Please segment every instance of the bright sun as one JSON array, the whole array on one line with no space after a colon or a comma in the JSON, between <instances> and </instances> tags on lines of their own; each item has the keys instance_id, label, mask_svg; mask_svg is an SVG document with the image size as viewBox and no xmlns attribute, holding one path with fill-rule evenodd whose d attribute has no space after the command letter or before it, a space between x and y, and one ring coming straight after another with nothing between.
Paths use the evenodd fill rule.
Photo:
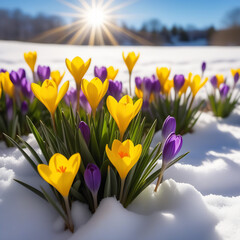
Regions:
<instances>
[{"instance_id":1,"label":"bright sun","mask_svg":"<svg viewBox=\"0 0 240 240\"><path fill-rule=\"evenodd\" d=\"M88 13L86 15L86 19L88 23L94 27L101 27L104 23L106 16L103 9L99 8L91 8L93 9L89 9Z\"/></svg>"},{"instance_id":2,"label":"bright sun","mask_svg":"<svg viewBox=\"0 0 240 240\"><path fill-rule=\"evenodd\" d=\"M52 36L63 33L60 37L57 38L56 43L60 43L68 39L68 44L73 44L77 43L80 45L87 41L89 45L103 45L107 42L113 45L118 45L118 42L116 38L116 34L123 34L126 36L135 40L141 44L149 44L149 42L125 28L120 27L116 22L118 20L126 19L129 17L127 15L119 14L117 11L131 4L137 0L123 0L121 4L112 6L113 0L80 0L76 1L80 4L74 4L70 1L64 0L57 0L76 11L73 13L62 13L65 17L66 15L75 18L73 22L57 28L49 30L38 36L35 40L40 40L50 36Z\"/></svg>"}]
</instances>

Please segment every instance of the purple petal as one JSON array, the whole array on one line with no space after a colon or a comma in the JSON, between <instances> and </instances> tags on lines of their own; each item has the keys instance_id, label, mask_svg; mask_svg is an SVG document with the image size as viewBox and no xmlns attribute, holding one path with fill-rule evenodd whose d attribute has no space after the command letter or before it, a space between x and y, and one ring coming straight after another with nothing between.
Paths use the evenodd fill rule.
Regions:
<instances>
[{"instance_id":1,"label":"purple petal","mask_svg":"<svg viewBox=\"0 0 240 240\"><path fill-rule=\"evenodd\" d=\"M167 137L172 133L175 133L176 127L176 121L174 117L168 116L165 120L162 127L162 136L164 140L168 138Z\"/></svg>"},{"instance_id":2,"label":"purple petal","mask_svg":"<svg viewBox=\"0 0 240 240\"><path fill-rule=\"evenodd\" d=\"M84 173L84 179L87 186L92 193L97 193L99 189L101 182L101 173L98 167L94 164L88 164Z\"/></svg>"}]
</instances>

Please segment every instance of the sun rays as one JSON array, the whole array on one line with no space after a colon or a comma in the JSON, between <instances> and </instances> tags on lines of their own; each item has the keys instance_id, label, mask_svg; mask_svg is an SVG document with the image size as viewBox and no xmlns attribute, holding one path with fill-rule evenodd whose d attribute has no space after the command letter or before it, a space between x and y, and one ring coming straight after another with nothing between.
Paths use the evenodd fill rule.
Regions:
<instances>
[{"instance_id":1,"label":"sun rays","mask_svg":"<svg viewBox=\"0 0 240 240\"><path fill-rule=\"evenodd\" d=\"M62 13L60 15L69 16L75 19L74 22L65 25L60 27L49 30L38 36L33 40L36 41L43 40L47 38L54 39L53 41L57 43L77 44L100 45L110 44L111 45L118 45L117 35L122 35L135 40L140 44L148 44L150 43L139 36L128 30L119 26L116 22L123 19L125 19L129 16L122 14L118 11L122 9L133 3L132 1L127 1L117 5L114 5L114 0L93 0L89 1L83 0L78 0L79 4L75 4L68 2L64 0L58 0L62 3L73 10L73 13Z\"/></svg>"}]
</instances>

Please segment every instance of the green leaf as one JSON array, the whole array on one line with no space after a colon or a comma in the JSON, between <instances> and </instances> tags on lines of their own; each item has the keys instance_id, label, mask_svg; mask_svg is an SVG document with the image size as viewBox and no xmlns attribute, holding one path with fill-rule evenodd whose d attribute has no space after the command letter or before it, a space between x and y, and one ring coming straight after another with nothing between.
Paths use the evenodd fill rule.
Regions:
<instances>
[{"instance_id":1,"label":"green leaf","mask_svg":"<svg viewBox=\"0 0 240 240\"><path fill-rule=\"evenodd\" d=\"M14 145L17 147L26 159L37 173L38 173L37 169L37 165L35 163L22 148L19 144L10 137L7 135L3 133L6 138Z\"/></svg>"},{"instance_id":2,"label":"green leaf","mask_svg":"<svg viewBox=\"0 0 240 240\"><path fill-rule=\"evenodd\" d=\"M42 192L35 188L19 180L15 179L12 179L15 181L26 188L34 193L40 197L45 200L47 200Z\"/></svg>"},{"instance_id":3,"label":"green leaf","mask_svg":"<svg viewBox=\"0 0 240 240\"><path fill-rule=\"evenodd\" d=\"M43 164L42 160L40 158L34 149L25 141L19 136L17 136L22 143L28 148L31 153L35 158L39 164Z\"/></svg>"},{"instance_id":4,"label":"green leaf","mask_svg":"<svg viewBox=\"0 0 240 240\"><path fill-rule=\"evenodd\" d=\"M50 159L49 155L46 150L45 143L42 138L38 131L34 125L31 120L27 115L26 118L28 125L36 140L37 141L40 148L44 156L46 161L48 162L49 158Z\"/></svg>"}]
</instances>

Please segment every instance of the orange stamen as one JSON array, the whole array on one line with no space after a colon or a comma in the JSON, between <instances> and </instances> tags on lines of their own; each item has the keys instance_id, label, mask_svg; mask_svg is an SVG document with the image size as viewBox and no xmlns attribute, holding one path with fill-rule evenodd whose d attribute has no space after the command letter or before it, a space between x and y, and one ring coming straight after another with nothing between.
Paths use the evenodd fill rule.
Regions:
<instances>
[{"instance_id":1,"label":"orange stamen","mask_svg":"<svg viewBox=\"0 0 240 240\"><path fill-rule=\"evenodd\" d=\"M58 170L57 168L57 172L64 173L66 171L67 167L60 166Z\"/></svg>"},{"instance_id":2,"label":"orange stamen","mask_svg":"<svg viewBox=\"0 0 240 240\"><path fill-rule=\"evenodd\" d=\"M121 151L118 153L121 158L125 157L129 157L129 154L122 151Z\"/></svg>"}]
</instances>

